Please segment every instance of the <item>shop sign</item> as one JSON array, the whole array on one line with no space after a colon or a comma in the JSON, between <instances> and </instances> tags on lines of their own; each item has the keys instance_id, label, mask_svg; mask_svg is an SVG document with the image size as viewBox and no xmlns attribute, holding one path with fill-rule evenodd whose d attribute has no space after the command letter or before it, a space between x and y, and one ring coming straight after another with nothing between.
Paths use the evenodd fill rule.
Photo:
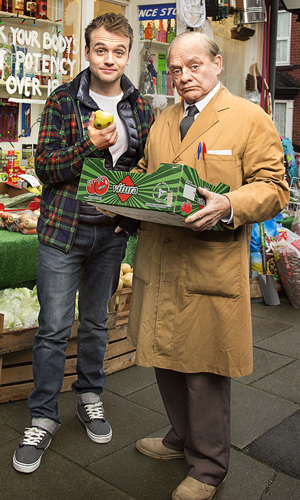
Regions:
<instances>
[{"instance_id":1,"label":"shop sign","mask_svg":"<svg viewBox=\"0 0 300 500\"><path fill-rule=\"evenodd\" d=\"M139 21L146 21L164 19L176 19L176 3L171 3L169 4L158 4L142 6L139 6Z\"/></svg>"}]
</instances>

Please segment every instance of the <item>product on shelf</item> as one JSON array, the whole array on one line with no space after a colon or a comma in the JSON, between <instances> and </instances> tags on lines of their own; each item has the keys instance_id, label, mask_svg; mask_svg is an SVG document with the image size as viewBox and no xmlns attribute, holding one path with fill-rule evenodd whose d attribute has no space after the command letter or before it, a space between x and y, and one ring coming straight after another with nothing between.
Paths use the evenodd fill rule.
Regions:
<instances>
[{"instance_id":1,"label":"product on shelf","mask_svg":"<svg viewBox=\"0 0 300 500\"><path fill-rule=\"evenodd\" d=\"M144 38L147 39L152 39L153 31L152 26L150 22L148 22L146 27L145 29Z\"/></svg>"},{"instance_id":2,"label":"product on shelf","mask_svg":"<svg viewBox=\"0 0 300 500\"><path fill-rule=\"evenodd\" d=\"M41 17L42 18L47 19L47 0L38 0L37 3L36 9L36 13L37 17Z\"/></svg>"},{"instance_id":3,"label":"product on shelf","mask_svg":"<svg viewBox=\"0 0 300 500\"><path fill-rule=\"evenodd\" d=\"M159 22L158 34L157 35L157 40L161 42L167 42L167 33L164 27L163 22L161 19Z\"/></svg>"},{"instance_id":4,"label":"product on shelf","mask_svg":"<svg viewBox=\"0 0 300 500\"><path fill-rule=\"evenodd\" d=\"M139 31L139 38L140 40L144 40L145 29L143 24L144 23L140 22Z\"/></svg>"},{"instance_id":5,"label":"product on shelf","mask_svg":"<svg viewBox=\"0 0 300 500\"><path fill-rule=\"evenodd\" d=\"M168 71L167 76L167 95L173 96L173 81L172 76L170 72L171 71Z\"/></svg>"},{"instance_id":6,"label":"product on shelf","mask_svg":"<svg viewBox=\"0 0 300 500\"><path fill-rule=\"evenodd\" d=\"M162 93L163 95L167 95L167 72L164 70L162 73Z\"/></svg>"},{"instance_id":7,"label":"product on shelf","mask_svg":"<svg viewBox=\"0 0 300 500\"><path fill-rule=\"evenodd\" d=\"M24 14L27 16L32 17L36 17L37 3L38 2L24 0Z\"/></svg>"},{"instance_id":8,"label":"product on shelf","mask_svg":"<svg viewBox=\"0 0 300 500\"><path fill-rule=\"evenodd\" d=\"M23 14L24 10L24 0L14 0L14 12L18 12L22 14Z\"/></svg>"},{"instance_id":9,"label":"product on shelf","mask_svg":"<svg viewBox=\"0 0 300 500\"><path fill-rule=\"evenodd\" d=\"M2 0L2 8L1 10L5 12L12 12L13 10L13 1L11 0Z\"/></svg>"},{"instance_id":10,"label":"product on shelf","mask_svg":"<svg viewBox=\"0 0 300 500\"><path fill-rule=\"evenodd\" d=\"M162 74L161 72L157 72L156 84L156 88L157 94L162 94Z\"/></svg>"}]
</instances>

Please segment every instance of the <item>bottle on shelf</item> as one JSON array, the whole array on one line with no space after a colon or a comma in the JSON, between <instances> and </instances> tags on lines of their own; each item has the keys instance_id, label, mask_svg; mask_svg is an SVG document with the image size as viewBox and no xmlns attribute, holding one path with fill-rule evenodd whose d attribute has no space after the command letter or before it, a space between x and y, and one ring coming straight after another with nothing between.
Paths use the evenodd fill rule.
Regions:
<instances>
[{"instance_id":1,"label":"bottle on shelf","mask_svg":"<svg viewBox=\"0 0 300 500\"><path fill-rule=\"evenodd\" d=\"M145 29L143 24L144 23L140 22L139 31L139 38L140 40L144 40Z\"/></svg>"},{"instance_id":2,"label":"bottle on shelf","mask_svg":"<svg viewBox=\"0 0 300 500\"><path fill-rule=\"evenodd\" d=\"M13 1L11 0L2 0L2 11L7 12L8 12L12 13L13 9Z\"/></svg>"},{"instance_id":3,"label":"bottle on shelf","mask_svg":"<svg viewBox=\"0 0 300 500\"><path fill-rule=\"evenodd\" d=\"M145 29L145 33L144 35L145 39L150 39L151 41L153 33L152 26L150 22L148 22L146 27Z\"/></svg>"},{"instance_id":4,"label":"bottle on shelf","mask_svg":"<svg viewBox=\"0 0 300 500\"><path fill-rule=\"evenodd\" d=\"M175 32L173 27L171 25L170 30L167 35L167 42L170 43L171 43L171 42L175 37Z\"/></svg>"},{"instance_id":5,"label":"bottle on shelf","mask_svg":"<svg viewBox=\"0 0 300 500\"><path fill-rule=\"evenodd\" d=\"M27 16L32 17L36 17L36 14L37 2L35 2L24 0L24 14Z\"/></svg>"},{"instance_id":6,"label":"bottle on shelf","mask_svg":"<svg viewBox=\"0 0 300 500\"><path fill-rule=\"evenodd\" d=\"M37 0L36 4L36 16L42 18L46 19L48 18L47 11L47 0Z\"/></svg>"},{"instance_id":7,"label":"bottle on shelf","mask_svg":"<svg viewBox=\"0 0 300 500\"><path fill-rule=\"evenodd\" d=\"M152 38L153 40L157 40L157 30L154 20L152 23Z\"/></svg>"},{"instance_id":8,"label":"bottle on shelf","mask_svg":"<svg viewBox=\"0 0 300 500\"><path fill-rule=\"evenodd\" d=\"M158 34L157 37L158 41L162 42L166 42L167 40L167 33L164 27L163 22L161 19L159 22Z\"/></svg>"},{"instance_id":9,"label":"bottle on shelf","mask_svg":"<svg viewBox=\"0 0 300 500\"><path fill-rule=\"evenodd\" d=\"M161 94L162 94L162 74L161 72L157 72L156 83L156 91L158 95Z\"/></svg>"},{"instance_id":10,"label":"bottle on shelf","mask_svg":"<svg viewBox=\"0 0 300 500\"><path fill-rule=\"evenodd\" d=\"M164 70L162 73L162 93L163 95L167 95L167 72Z\"/></svg>"},{"instance_id":11,"label":"bottle on shelf","mask_svg":"<svg viewBox=\"0 0 300 500\"><path fill-rule=\"evenodd\" d=\"M172 76L170 72L171 71L168 71L167 76L167 95L173 96L173 81Z\"/></svg>"}]
</instances>

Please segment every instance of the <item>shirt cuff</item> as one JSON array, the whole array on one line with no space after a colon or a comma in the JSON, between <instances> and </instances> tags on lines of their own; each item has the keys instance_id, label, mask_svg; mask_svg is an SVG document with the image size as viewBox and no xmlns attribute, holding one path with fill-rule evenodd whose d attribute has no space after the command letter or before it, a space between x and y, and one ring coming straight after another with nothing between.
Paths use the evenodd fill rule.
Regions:
<instances>
[{"instance_id":1,"label":"shirt cuff","mask_svg":"<svg viewBox=\"0 0 300 500\"><path fill-rule=\"evenodd\" d=\"M231 212L230 217L222 218L221 221L222 222L225 224L229 224L233 222L233 209L231 204Z\"/></svg>"}]
</instances>

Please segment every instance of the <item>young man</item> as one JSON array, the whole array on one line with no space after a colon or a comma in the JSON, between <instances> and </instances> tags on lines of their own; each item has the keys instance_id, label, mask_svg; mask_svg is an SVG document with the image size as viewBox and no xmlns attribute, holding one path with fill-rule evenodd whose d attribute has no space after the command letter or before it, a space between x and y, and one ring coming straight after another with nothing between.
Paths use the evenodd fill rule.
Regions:
<instances>
[{"instance_id":1,"label":"young man","mask_svg":"<svg viewBox=\"0 0 300 500\"><path fill-rule=\"evenodd\" d=\"M224 183L230 186L230 193L222 195L198 188L200 195L206 199L206 207L186 219L186 228L144 222L141 226L134 266L135 271L128 334L137 351L136 364L154 367L158 384L172 428L164 438L146 438L138 441L136 447L142 454L159 459L185 458L187 463L187 478L173 491L172 500L192 500L211 499L227 475L230 453L230 378L248 375L252 372L252 347L249 272L250 223L271 219L287 204L289 197L288 186L284 179L283 153L280 139L271 119L260 107L231 94L218 80L223 64L217 45L205 35L194 32L180 35L170 44L167 60L177 91L184 101L164 110L150 131L145 150L145 154L138 167L141 172L153 173L161 162L185 164L197 170L199 177L213 184ZM213 231L213 226L220 220L224 221L224 231ZM199 144L205 144L208 151L198 155Z\"/></svg>"},{"instance_id":2,"label":"young man","mask_svg":"<svg viewBox=\"0 0 300 500\"><path fill-rule=\"evenodd\" d=\"M65 352L74 318L76 293L79 288L79 316L77 364L77 378L72 387L78 398L78 418L84 424L89 438L98 443L106 443L111 440L112 430L104 415L104 411L100 396L104 389L105 377L103 369L106 341L108 304L118 285L120 265L124 257L129 233L135 235L139 222L118 216L112 218L97 211L93 206L76 201L76 194L83 163L86 157L104 158L106 168L128 171L137 164L143 153L146 138L155 117L148 103L123 73L128 64L133 40L133 31L124 16L112 13L100 16L92 21L85 30L85 56L90 65L72 81L59 87L48 98L43 113L36 157L36 172L43 184L43 192L41 202L41 215L38 222L39 246L37 279L38 295L40 303L39 331L35 338L33 352L33 371L35 387L28 400L31 416L31 423L13 457L13 465L16 470L26 473L32 472L38 468L44 451L50 444L53 435L61 423L57 401L64 377ZM114 115L114 122L105 129L99 130L94 127L95 112L98 108Z\"/></svg>"}]
</instances>

